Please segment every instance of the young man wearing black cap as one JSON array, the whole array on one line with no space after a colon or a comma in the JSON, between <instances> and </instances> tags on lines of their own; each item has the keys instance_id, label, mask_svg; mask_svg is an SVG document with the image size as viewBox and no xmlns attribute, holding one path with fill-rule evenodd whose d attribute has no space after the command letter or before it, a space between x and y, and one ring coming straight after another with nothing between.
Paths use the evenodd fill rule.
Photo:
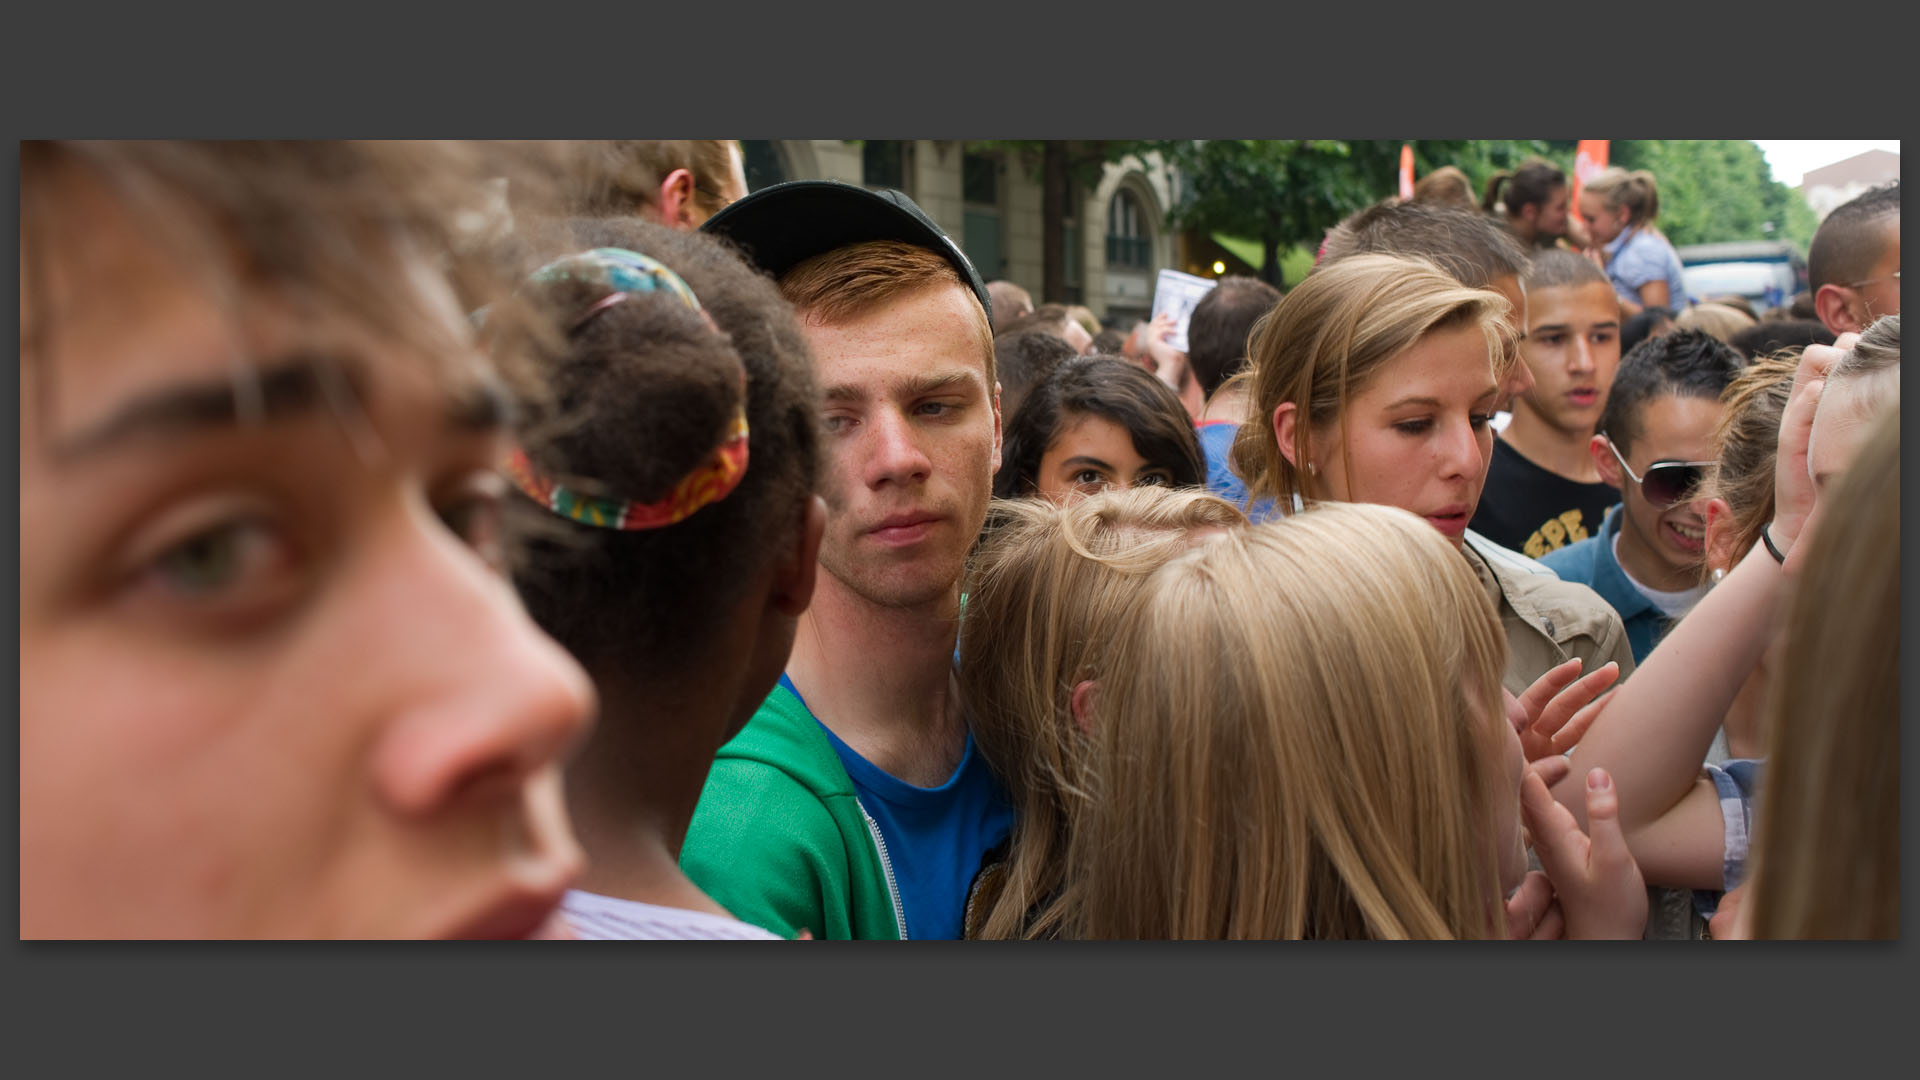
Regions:
<instances>
[{"instance_id":1,"label":"young man wearing black cap","mask_svg":"<svg viewBox=\"0 0 1920 1080\"><path fill-rule=\"evenodd\" d=\"M745 729L719 752L680 853L683 870L737 917L794 938L804 930L817 938L958 938L967 890L985 854L1010 832L1012 811L968 732L952 672L965 559L985 517L1000 452L1000 419L986 288L959 249L905 196L830 182L802 181L766 188L720 212L704 228L737 244L749 260L773 276L800 315L823 393L828 517L811 608L801 619L785 675Z\"/></svg>"}]
</instances>

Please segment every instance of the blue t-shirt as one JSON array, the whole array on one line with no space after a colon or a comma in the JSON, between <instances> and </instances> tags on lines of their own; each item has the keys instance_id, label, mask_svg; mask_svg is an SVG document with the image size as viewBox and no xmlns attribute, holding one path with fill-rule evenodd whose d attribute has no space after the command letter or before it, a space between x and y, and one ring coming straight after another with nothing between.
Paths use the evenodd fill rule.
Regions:
<instances>
[{"instance_id":1,"label":"blue t-shirt","mask_svg":"<svg viewBox=\"0 0 1920 1080\"><path fill-rule=\"evenodd\" d=\"M1655 281L1666 280L1670 298L1665 307L1677 313L1685 309L1690 303L1684 284L1681 261L1671 244L1661 236L1644 228L1633 228L1608 246L1609 256L1607 271L1619 297L1641 305L1640 286Z\"/></svg>"},{"instance_id":2,"label":"blue t-shirt","mask_svg":"<svg viewBox=\"0 0 1920 1080\"><path fill-rule=\"evenodd\" d=\"M1207 465L1206 487L1208 491L1225 499L1241 509L1256 523L1276 517L1274 501L1265 497L1253 503L1242 480L1230 467L1230 449L1240 425L1225 421L1211 421L1198 426L1196 430Z\"/></svg>"},{"instance_id":3,"label":"blue t-shirt","mask_svg":"<svg viewBox=\"0 0 1920 1080\"><path fill-rule=\"evenodd\" d=\"M1014 814L1000 785L968 734L962 761L945 783L936 788L923 788L904 782L869 762L821 725L853 784L859 801L880 830L899 892L909 939L957 940L963 936L963 912L968 892L987 852L1009 837ZM805 705L804 699L784 672L779 682Z\"/></svg>"}]
</instances>

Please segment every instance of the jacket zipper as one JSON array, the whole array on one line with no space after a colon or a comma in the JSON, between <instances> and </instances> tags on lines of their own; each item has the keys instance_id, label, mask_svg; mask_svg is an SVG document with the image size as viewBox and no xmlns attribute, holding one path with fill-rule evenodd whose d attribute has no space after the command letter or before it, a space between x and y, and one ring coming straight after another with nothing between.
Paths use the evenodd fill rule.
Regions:
<instances>
[{"instance_id":1,"label":"jacket zipper","mask_svg":"<svg viewBox=\"0 0 1920 1080\"><path fill-rule=\"evenodd\" d=\"M902 903L887 848L879 826L856 797L856 802L868 827L879 857L893 910L900 940L907 940L908 936Z\"/></svg>"}]
</instances>

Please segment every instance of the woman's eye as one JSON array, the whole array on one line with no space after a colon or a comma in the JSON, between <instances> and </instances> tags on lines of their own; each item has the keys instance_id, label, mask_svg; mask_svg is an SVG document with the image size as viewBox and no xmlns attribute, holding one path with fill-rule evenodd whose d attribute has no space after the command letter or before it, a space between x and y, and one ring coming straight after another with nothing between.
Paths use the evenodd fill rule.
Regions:
<instances>
[{"instance_id":1,"label":"woman's eye","mask_svg":"<svg viewBox=\"0 0 1920 1080\"><path fill-rule=\"evenodd\" d=\"M1470 416L1470 423L1474 430L1478 431L1490 425L1493 419L1492 414L1474 414Z\"/></svg>"},{"instance_id":2,"label":"woman's eye","mask_svg":"<svg viewBox=\"0 0 1920 1080\"><path fill-rule=\"evenodd\" d=\"M1136 486L1172 486L1172 481L1170 475L1157 472L1140 474L1134 481Z\"/></svg>"},{"instance_id":3,"label":"woman's eye","mask_svg":"<svg viewBox=\"0 0 1920 1080\"><path fill-rule=\"evenodd\" d=\"M1429 419L1405 421L1394 424L1395 430L1407 435L1423 435L1431 429L1433 422Z\"/></svg>"},{"instance_id":4,"label":"woman's eye","mask_svg":"<svg viewBox=\"0 0 1920 1080\"><path fill-rule=\"evenodd\" d=\"M1079 485L1104 486L1107 482L1106 476L1095 470L1088 469L1080 471L1073 476L1073 483Z\"/></svg>"}]
</instances>

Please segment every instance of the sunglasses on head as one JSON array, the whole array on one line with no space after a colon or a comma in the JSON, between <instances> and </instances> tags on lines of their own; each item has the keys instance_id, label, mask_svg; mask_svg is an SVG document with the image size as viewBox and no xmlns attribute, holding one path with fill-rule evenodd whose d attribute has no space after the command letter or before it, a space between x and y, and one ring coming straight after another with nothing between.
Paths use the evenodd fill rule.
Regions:
<instances>
[{"instance_id":1,"label":"sunglasses on head","mask_svg":"<svg viewBox=\"0 0 1920 1080\"><path fill-rule=\"evenodd\" d=\"M1706 469L1715 463L1710 461L1674 462L1660 462L1649 467L1644 476L1635 475L1624 459L1613 440L1603 432L1610 449L1626 475L1641 487L1643 496L1652 508L1663 510L1691 497L1704 475Z\"/></svg>"}]
</instances>

